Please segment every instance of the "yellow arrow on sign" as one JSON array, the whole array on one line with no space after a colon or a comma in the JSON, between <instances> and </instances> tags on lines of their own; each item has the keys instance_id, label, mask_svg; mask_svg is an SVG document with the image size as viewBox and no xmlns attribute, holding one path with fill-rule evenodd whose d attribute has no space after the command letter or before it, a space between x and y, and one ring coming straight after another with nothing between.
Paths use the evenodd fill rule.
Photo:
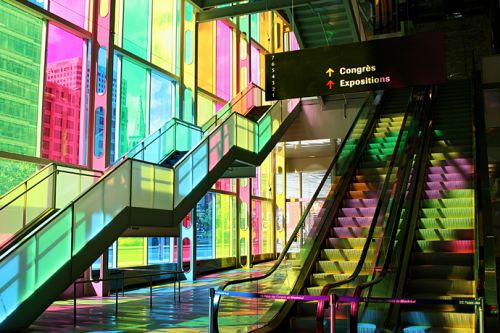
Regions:
<instances>
[{"instance_id":1,"label":"yellow arrow on sign","mask_svg":"<svg viewBox=\"0 0 500 333\"><path fill-rule=\"evenodd\" d=\"M335 71L331 68L329 68L326 72L327 75L328 73L329 77L331 77L334 72Z\"/></svg>"}]
</instances>

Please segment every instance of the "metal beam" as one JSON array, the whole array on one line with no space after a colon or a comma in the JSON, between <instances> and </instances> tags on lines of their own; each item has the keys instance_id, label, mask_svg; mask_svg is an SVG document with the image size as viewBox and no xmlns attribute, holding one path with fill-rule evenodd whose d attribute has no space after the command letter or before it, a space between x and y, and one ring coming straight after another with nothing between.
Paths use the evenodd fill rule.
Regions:
<instances>
[{"instance_id":1,"label":"metal beam","mask_svg":"<svg viewBox=\"0 0 500 333\"><path fill-rule=\"evenodd\" d=\"M200 3L200 7L205 8L219 6L224 5L241 2L241 0L198 0L198 3Z\"/></svg>"},{"instance_id":2,"label":"metal beam","mask_svg":"<svg viewBox=\"0 0 500 333\"><path fill-rule=\"evenodd\" d=\"M203 22L223 18L232 17L274 10L287 9L285 8L296 7L305 6L320 1L316 0L259 0L254 2L214 9L206 10L197 14L197 22Z\"/></svg>"}]
</instances>

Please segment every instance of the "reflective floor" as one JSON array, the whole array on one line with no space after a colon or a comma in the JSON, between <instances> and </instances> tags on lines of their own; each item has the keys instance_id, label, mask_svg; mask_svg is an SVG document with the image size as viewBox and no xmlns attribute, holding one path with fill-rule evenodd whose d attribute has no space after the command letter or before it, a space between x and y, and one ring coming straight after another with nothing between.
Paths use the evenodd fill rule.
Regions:
<instances>
[{"instance_id":1,"label":"reflective floor","mask_svg":"<svg viewBox=\"0 0 500 333\"><path fill-rule=\"evenodd\" d=\"M238 269L204 276L193 282L181 282L181 304L174 300L172 283L153 286L153 308L149 308L149 287L125 292L125 296L119 295L118 301L119 313L115 316L115 294L104 298L96 297L79 298L77 302L77 319L75 328L73 324L73 300L61 301L54 302L25 332L187 332L207 332L208 326L209 288L218 286L227 280L246 277L250 275L258 275L270 268L271 262L254 266L251 270ZM240 316L245 313L252 313L251 309L242 304L235 309ZM241 332L245 330L235 321L234 325L224 327L233 332ZM247 306L253 306L250 302Z\"/></svg>"}]
</instances>

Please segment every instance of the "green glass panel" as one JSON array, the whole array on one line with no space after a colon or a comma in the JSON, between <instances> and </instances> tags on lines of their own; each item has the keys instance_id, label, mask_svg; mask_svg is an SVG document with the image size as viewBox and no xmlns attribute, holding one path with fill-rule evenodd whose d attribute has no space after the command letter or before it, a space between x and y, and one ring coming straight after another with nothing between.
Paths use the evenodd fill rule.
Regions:
<instances>
[{"instance_id":1,"label":"green glass panel","mask_svg":"<svg viewBox=\"0 0 500 333\"><path fill-rule=\"evenodd\" d=\"M149 59L148 41L149 25L149 1L137 0L126 0L124 3L123 43L123 48L135 54L136 55L145 59Z\"/></svg>"},{"instance_id":2,"label":"green glass panel","mask_svg":"<svg viewBox=\"0 0 500 333\"><path fill-rule=\"evenodd\" d=\"M141 140L146 136L146 108L147 94L146 85L147 73L145 69L124 58L122 62L121 100L120 115L119 138L119 155L122 155L132 148Z\"/></svg>"},{"instance_id":3,"label":"green glass panel","mask_svg":"<svg viewBox=\"0 0 500 333\"><path fill-rule=\"evenodd\" d=\"M252 14L251 17L251 36L255 41L259 42L260 40L260 30L259 15L258 13L256 14Z\"/></svg>"},{"instance_id":4,"label":"green glass panel","mask_svg":"<svg viewBox=\"0 0 500 333\"><path fill-rule=\"evenodd\" d=\"M0 1L0 140L0 151L12 152L32 156L36 155L37 145L37 131L41 52L42 30L42 21L7 3ZM6 186L2 183L1 187Z\"/></svg>"},{"instance_id":5,"label":"green glass panel","mask_svg":"<svg viewBox=\"0 0 500 333\"><path fill-rule=\"evenodd\" d=\"M145 252L146 250L144 238L138 237L123 237L118 239L118 267L122 267L139 266L146 264L145 259Z\"/></svg>"},{"instance_id":6,"label":"green glass panel","mask_svg":"<svg viewBox=\"0 0 500 333\"><path fill-rule=\"evenodd\" d=\"M192 123L193 121L193 94L191 89L187 88L184 91L184 111L183 120L187 122Z\"/></svg>"},{"instance_id":7,"label":"green glass panel","mask_svg":"<svg viewBox=\"0 0 500 333\"><path fill-rule=\"evenodd\" d=\"M190 64L192 64L193 60L193 42L192 37L193 39L193 34L191 30L186 30L185 33L185 63L189 65Z\"/></svg>"},{"instance_id":8,"label":"green glass panel","mask_svg":"<svg viewBox=\"0 0 500 333\"><path fill-rule=\"evenodd\" d=\"M246 34L248 37L249 23L249 16L247 15L243 16L240 16L240 20L239 27L241 32Z\"/></svg>"}]
</instances>

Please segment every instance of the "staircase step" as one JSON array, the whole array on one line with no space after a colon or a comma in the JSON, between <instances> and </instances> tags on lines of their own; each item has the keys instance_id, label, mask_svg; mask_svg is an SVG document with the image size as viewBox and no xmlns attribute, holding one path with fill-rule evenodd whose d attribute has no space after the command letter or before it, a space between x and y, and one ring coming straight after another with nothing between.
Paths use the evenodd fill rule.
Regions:
<instances>
[{"instance_id":1,"label":"staircase step","mask_svg":"<svg viewBox=\"0 0 500 333\"><path fill-rule=\"evenodd\" d=\"M419 217L430 218L436 218L457 217L472 217L474 214L474 209L471 207L455 207L453 208L421 208L419 212Z\"/></svg>"},{"instance_id":2,"label":"staircase step","mask_svg":"<svg viewBox=\"0 0 500 333\"><path fill-rule=\"evenodd\" d=\"M470 216L470 218L420 218L418 222L418 228L443 229L469 229L473 228L473 220Z\"/></svg>"},{"instance_id":3,"label":"staircase step","mask_svg":"<svg viewBox=\"0 0 500 333\"><path fill-rule=\"evenodd\" d=\"M464 189L471 188L473 184L472 185L472 181L447 181L445 182L426 182L425 187L426 190L447 190L460 189Z\"/></svg>"},{"instance_id":4,"label":"staircase step","mask_svg":"<svg viewBox=\"0 0 500 333\"><path fill-rule=\"evenodd\" d=\"M472 266L474 258L472 252L467 253L445 252L438 253L436 252L413 252L412 255L412 265L447 265L468 266Z\"/></svg>"},{"instance_id":5,"label":"staircase step","mask_svg":"<svg viewBox=\"0 0 500 333\"><path fill-rule=\"evenodd\" d=\"M458 168L464 168L466 166L472 166L473 164L472 158L449 158L451 159L430 160L429 162L430 166L454 166ZM454 172L460 172L459 169L458 170Z\"/></svg>"},{"instance_id":6,"label":"staircase step","mask_svg":"<svg viewBox=\"0 0 500 333\"><path fill-rule=\"evenodd\" d=\"M358 208L349 208L345 207L347 208L341 208L340 215L338 216L345 217L372 217L376 209L376 207Z\"/></svg>"},{"instance_id":7,"label":"staircase step","mask_svg":"<svg viewBox=\"0 0 500 333\"><path fill-rule=\"evenodd\" d=\"M362 249L327 249L329 248L321 250L321 260L340 261L359 261L362 253ZM374 251L373 249L369 249L367 253L367 259L371 260L372 256L373 258Z\"/></svg>"},{"instance_id":8,"label":"staircase step","mask_svg":"<svg viewBox=\"0 0 500 333\"><path fill-rule=\"evenodd\" d=\"M368 228L358 227L335 227L331 228L331 233L333 237L344 238L362 238L367 236L368 234ZM374 233L374 237L380 234L382 230L381 231L381 227L375 227Z\"/></svg>"},{"instance_id":9,"label":"staircase step","mask_svg":"<svg viewBox=\"0 0 500 333\"><path fill-rule=\"evenodd\" d=\"M441 240L449 241L454 240L470 240L474 238L474 229L419 229L416 233L416 238L420 240L436 241Z\"/></svg>"},{"instance_id":10,"label":"staircase step","mask_svg":"<svg viewBox=\"0 0 500 333\"><path fill-rule=\"evenodd\" d=\"M474 240L464 240L442 241L435 241L421 240L417 240L415 250L419 252L442 252L465 253L474 253Z\"/></svg>"},{"instance_id":11,"label":"staircase step","mask_svg":"<svg viewBox=\"0 0 500 333\"><path fill-rule=\"evenodd\" d=\"M318 272L323 273L346 274L352 274L354 271L358 263L357 261L336 261L320 260L315 263L317 264L316 268Z\"/></svg>"},{"instance_id":12,"label":"staircase step","mask_svg":"<svg viewBox=\"0 0 500 333\"><path fill-rule=\"evenodd\" d=\"M462 198L473 197L474 195L474 190L472 189L455 189L451 190L425 190L424 198L432 199L453 198Z\"/></svg>"},{"instance_id":13,"label":"staircase step","mask_svg":"<svg viewBox=\"0 0 500 333\"><path fill-rule=\"evenodd\" d=\"M451 279L455 279L474 280L474 274L473 267L469 266L447 265L411 265L409 273L412 278L424 278Z\"/></svg>"},{"instance_id":14,"label":"staircase step","mask_svg":"<svg viewBox=\"0 0 500 333\"><path fill-rule=\"evenodd\" d=\"M338 225L344 227L358 227L369 228L373 220L373 219L372 215L368 217L337 217Z\"/></svg>"},{"instance_id":15,"label":"staircase step","mask_svg":"<svg viewBox=\"0 0 500 333\"><path fill-rule=\"evenodd\" d=\"M334 248L341 249L339 248L346 249L361 249L363 248L366 241L366 239L364 238L328 238L327 241L327 246Z\"/></svg>"},{"instance_id":16,"label":"staircase step","mask_svg":"<svg viewBox=\"0 0 500 333\"><path fill-rule=\"evenodd\" d=\"M374 207L378 204L378 199L345 199L344 202L345 207L357 208L368 207Z\"/></svg>"},{"instance_id":17,"label":"staircase step","mask_svg":"<svg viewBox=\"0 0 500 333\"><path fill-rule=\"evenodd\" d=\"M401 316L401 318L403 325L418 325L438 327L457 328L468 328L473 329L475 326L475 316L471 313L461 313L439 312L424 312L404 311Z\"/></svg>"},{"instance_id":18,"label":"staircase step","mask_svg":"<svg viewBox=\"0 0 500 333\"><path fill-rule=\"evenodd\" d=\"M442 165L431 166L427 168L427 173L430 174L456 173L465 174L469 174L473 173L474 169L472 163L464 164L454 164L444 165L446 163L441 163Z\"/></svg>"},{"instance_id":19,"label":"staircase step","mask_svg":"<svg viewBox=\"0 0 500 333\"><path fill-rule=\"evenodd\" d=\"M440 208L463 207L472 207L474 201L472 197L465 198L452 198L432 199L428 199L422 200L420 206L424 208Z\"/></svg>"},{"instance_id":20,"label":"staircase step","mask_svg":"<svg viewBox=\"0 0 500 333\"><path fill-rule=\"evenodd\" d=\"M428 174L426 180L431 182L440 181L438 182L444 181L442 182L451 181L463 181L472 180L472 173L443 173L439 174Z\"/></svg>"}]
</instances>

